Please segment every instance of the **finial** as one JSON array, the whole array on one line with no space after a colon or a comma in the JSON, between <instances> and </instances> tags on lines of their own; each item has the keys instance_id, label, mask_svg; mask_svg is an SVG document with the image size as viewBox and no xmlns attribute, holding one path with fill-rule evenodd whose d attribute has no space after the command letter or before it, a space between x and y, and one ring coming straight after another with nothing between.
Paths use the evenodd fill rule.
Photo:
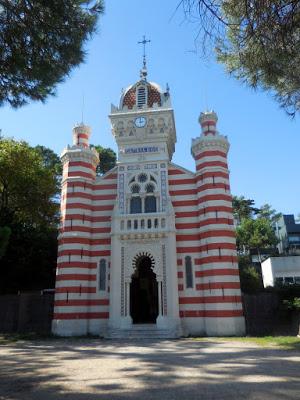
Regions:
<instances>
[{"instance_id":1,"label":"finial","mask_svg":"<svg viewBox=\"0 0 300 400\"><path fill-rule=\"evenodd\" d=\"M201 112L201 113L199 117L199 122L201 126L202 130L202 134L206 135L204 136L211 135L215 135L216 133L216 126L218 119L217 114L212 110L210 111Z\"/></svg>"},{"instance_id":2,"label":"finial","mask_svg":"<svg viewBox=\"0 0 300 400\"><path fill-rule=\"evenodd\" d=\"M146 57L146 44L151 42L151 40L147 40L144 34L143 36L143 40L138 42L138 44L142 44L143 46L143 66L141 70L140 71L140 75L141 79L142 79L146 80L147 74Z\"/></svg>"}]
</instances>

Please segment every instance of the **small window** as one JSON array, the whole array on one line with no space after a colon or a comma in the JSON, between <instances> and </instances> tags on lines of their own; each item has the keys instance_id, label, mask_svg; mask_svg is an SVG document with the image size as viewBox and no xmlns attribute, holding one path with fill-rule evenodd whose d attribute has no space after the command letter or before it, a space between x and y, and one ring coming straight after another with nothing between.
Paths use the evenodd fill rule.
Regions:
<instances>
[{"instance_id":1,"label":"small window","mask_svg":"<svg viewBox=\"0 0 300 400\"><path fill-rule=\"evenodd\" d=\"M143 173L138 176L138 181L141 183L143 183L147 181L147 175Z\"/></svg>"},{"instance_id":2,"label":"small window","mask_svg":"<svg viewBox=\"0 0 300 400\"><path fill-rule=\"evenodd\" d=\"M139 193L140 191L140 186L137 184L133 184L131 187L131 192L134 193Z\"/></svg>"},{"instance_id":3,"label":"small window","mask_svg":"<svg viewBox=\"0 0 300 400\"><path fill-rule=\"evenodd\" d=\"M156 197L154 196L147 196L145 199L145 213L152 213L156 212Z\"/></svg>"},{"instance_id":4,"label":"small window","mask_svg":"<svg viewBox=\"0 0 300 400\"><path fill-rule=\"evenodd\" d=\"M105 291L106 289L106 261L107 260L103 259L101 261L100 259L99 270L99 290L101 291Z\"/></svg>"},{"instance_id":5,"label":"small window","mask_svg":"<svg viewBox=\"0 0 300 400\"><path fill-rule=\"evenodd\" d=\"M142 202L140 197L132 197L130 201L130 213L132 214L141 213L142 211Z\"/></svg>"},{"instance_id":6,"label":"small window","mask_svg":"<svg viewBox=\"0 0 300 400\"><path fill-rule=\"evenodd\" d=\"M153 193L155 188L154 189L154 185L150 183L147 184L145 190L146 188L146 193Z\"/></svg>"},{"instance_id":7,"label":"small window","mask_svg":"<svg viewBox=\"0 0 300 400\"><path fill-rule=\"evenodd\" d=\"M190 256L186 256L185 259L185 266L186 284L186 288L193 288L193 276L192 265L192 261Z\"/></svg>"}]
</instances>

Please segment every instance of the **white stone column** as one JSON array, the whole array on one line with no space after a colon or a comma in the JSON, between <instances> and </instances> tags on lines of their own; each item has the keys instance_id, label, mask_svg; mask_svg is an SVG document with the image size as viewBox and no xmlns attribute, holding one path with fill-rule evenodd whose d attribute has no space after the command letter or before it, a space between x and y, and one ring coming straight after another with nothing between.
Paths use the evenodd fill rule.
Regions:
<instances>
[{"instance_id":1,"label":"white stone column","mask_svg":"<svg viewBox=\"0 0 300 400\"><path fill-rule=\"evenodd\" d=\"M162 289L162 282L160 281L158 281L158 317L161 317L162 315L162 295L161 297Z\"/></svg>"}]
</instances>

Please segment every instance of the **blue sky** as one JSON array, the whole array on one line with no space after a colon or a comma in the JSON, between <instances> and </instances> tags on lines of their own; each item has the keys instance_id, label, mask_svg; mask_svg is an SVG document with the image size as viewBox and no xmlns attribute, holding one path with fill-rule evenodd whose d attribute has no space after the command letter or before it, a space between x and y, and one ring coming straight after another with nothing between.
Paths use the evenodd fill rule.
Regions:
<instances>
[{"instance_id":1,"label":"blue sky","mask_svg":"<svg viewBox=\"0 0 300 400\"><path fill-rule=\"evenodd\" d=\"M228 136L231 146L229 157L232 193L254 199L259 206L267 202L279 211L296 214L300 212L299 160L300 156L300 117L291 120L279 107L270 94L255 92L227 75L222 65L218 65L212 57L205 61L194 51L194 39L197 33L197 25L185 22L181 9L173 16L178 1L138 0L125 1L111 0L106 2L106 11L99 24L98 34L86 45L87 55L85 64L74 70L66 81L58 86L56 97L51 98L44 104L33 103L15 111L7 107L1 109L1 121L2 135L27 140L32 145L40 144L51 148L58 153L71 141L71 130L75 123L81 121L82 99L84 94L84 122L92 127L92 143L116 149L108 118L111 103L118 104L121 90L139 79L142 49L137 43L145 33L151 40L147 52L149 80L164 86L169 83L177 130L177 143L173 162L194 171L194 161L190 153L191 139L201 134L198 119L200 112L206 109L214 109L219 116L218 131Z\"/></svg>"}]
</instances>

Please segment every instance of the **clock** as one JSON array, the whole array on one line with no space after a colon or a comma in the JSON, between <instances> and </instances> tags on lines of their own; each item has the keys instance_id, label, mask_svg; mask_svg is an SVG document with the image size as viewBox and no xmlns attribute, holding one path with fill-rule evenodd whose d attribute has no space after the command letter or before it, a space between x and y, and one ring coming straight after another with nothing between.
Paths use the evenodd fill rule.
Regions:
<instances>
[{"instance_id":1,"label":"clock","mask_svg":"<svg viewBox=\"0 0 300 400\"><path fill-rule=\"evenodd\" d=\"M138 129L139 128L145 127L147 121L146 117L142 116L141 117L137 117L135 120L135 125Z\"/></svg>"}]
</instances>

